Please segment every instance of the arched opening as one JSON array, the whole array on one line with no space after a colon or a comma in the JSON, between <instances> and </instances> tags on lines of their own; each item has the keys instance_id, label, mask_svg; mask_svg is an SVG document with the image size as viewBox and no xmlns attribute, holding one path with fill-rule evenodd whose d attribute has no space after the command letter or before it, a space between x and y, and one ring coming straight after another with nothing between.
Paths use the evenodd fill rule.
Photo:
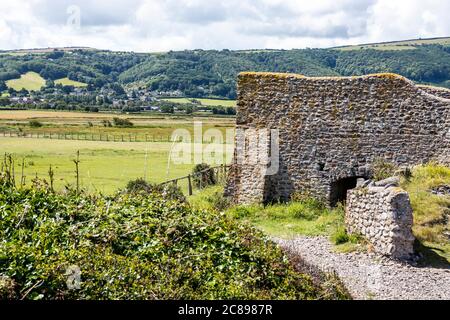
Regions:
<instances>
[{"instance_id":1,"label":"arched opening","mask_svg":"<svg viewBox=\"0 0 450 320\"><path fill-rule=\"evenodd\" d=\"M345 178L335 181L331 184L330 197L330 205L334 207L335 206L340 202L344 202L346 199L348 190L353 189L357 186L357 179L360 177L348 177L350 178Z\"/></svg>"}]
</instances>

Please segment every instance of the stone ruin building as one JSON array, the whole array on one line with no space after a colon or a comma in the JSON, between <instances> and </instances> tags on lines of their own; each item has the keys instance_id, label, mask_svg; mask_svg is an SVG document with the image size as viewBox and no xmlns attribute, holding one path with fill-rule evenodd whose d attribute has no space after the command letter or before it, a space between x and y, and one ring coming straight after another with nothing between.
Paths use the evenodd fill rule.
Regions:
<instances>
[{"instance_id":1,"label":"stone ruin building","mask_svg":"<svg viewBox=\"0 0 450 320\"><path fill-rule=\"evenodd\" d=\"M327 200L331 206L346 199L347 191L355 187L358 178L371 179L371 165L379 159L402 166L409 166L434 161L450 164L450 90L417 85L405 78L394 74L379 74L355 77L320 77L314 78L291 74L261 73L241 73L238 78L237 129L246 142L243 146L236 144L234 161L231 168L225 193L233 198L236 203L266 203L274 201L288 201L293 193L302 193ZM278 137L266 132L267 139L271 144L275 138L278 146L278 171L269 173L270 163L250 161L260 153L270 156L271 148L261 147L252 140L259 129L277 130ZM243 158L243 162L235 161L239 156Z\"/></svg>"}]
</instances>

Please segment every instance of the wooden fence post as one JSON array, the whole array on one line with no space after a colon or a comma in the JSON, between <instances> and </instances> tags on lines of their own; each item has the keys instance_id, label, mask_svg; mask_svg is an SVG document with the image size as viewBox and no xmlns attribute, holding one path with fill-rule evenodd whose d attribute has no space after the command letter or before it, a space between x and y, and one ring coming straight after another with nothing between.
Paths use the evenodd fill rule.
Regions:
<instances>
[{"instance_id":1,"label":"wooden fence post","mask_svg":"<svg viewBox=\"0 0 450 320\"><path fill-rule=\"evenodd\" d=\"M188 178L188 191L190 197L193 193L192 186L191 176L189 173Z\"/></svg>"}]
</instances>

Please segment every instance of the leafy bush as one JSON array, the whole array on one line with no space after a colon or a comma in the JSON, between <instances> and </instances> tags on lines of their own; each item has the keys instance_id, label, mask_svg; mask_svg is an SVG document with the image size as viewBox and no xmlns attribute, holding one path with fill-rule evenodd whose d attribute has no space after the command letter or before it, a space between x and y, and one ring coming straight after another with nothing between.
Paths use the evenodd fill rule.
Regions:
<instances>
[{"instance_id":1,"label":"leafy bush","mask_svg":"<svg viewBox=\"0 0 450 320\"><path fill-rule=\"evenodd\" d=\"M101 121L104 127L112 127L112 123L108 120L103 120Z\"/></svg>"},{"instance_id":2,"label":"leafy bush","mask_svg":"<svg viewBox=\"0 0 450 320\"><path fill-rule=\"evenodd\" d=\"M216 176L213 169L207 164L203 163L201 164L197 164L193 169L192 173L194 186L200 189L202 189L212 185L215 185L217 182Z\"/></svg>"},{"instance_id":3,"label":"leafy bush","mask_svg":"<svg viewBox=\"0 0 450 320\"><path fill-rule=\"evenodd\" d=\"M228 208L231 204L230 199L224 196L223 192L214 192L213 194L207 197L207 201L211 204L213 208L219 211L222 211Z\"/></svg>"},{"instance_id":4,"label":"leafy bush","mask_svg":"<svg viewBox=\"0 0 450 320\"><path fill-rule=\"evenodd\" d=\"M153 186L142 178L138 178L134 180L130 180L127 184L126 189L128 192L141 192L139 191L151 192L153 187Z\"/></svg>"},{"instance_id":5,"label":"leafy bush","mask_svg":"<svg viewBox=\"0 0 450 320\"><path fill-rule=\"evenodd\" d=\"M133 127L134 124L129 120L128 119L124 119L116 117L114 117L113 120L114 126L119 127L127 128L128 127Z\"/></svg>"},{"instance_id":6,"label":"leafy bush","mask_svg":"<svg viewBox=\"0 0 450 320\"><path fill-rule=\"evenodd\" d=\"M43 183L31 188L14 189L3 184L0 179L0 274L1 278L0 293L2 298L47 299L307 299L322 298L320 288L315 285L309 276L296 272L293 267L278 247L257 230L226 215L215 212L193 210L187 203L166 199L158 193L119 193L113 196L78 194L70 190L65 194L52 193ZM67 283L70 278L68 271L77 269L81 271L80 285L69 290Z\"/></svg>"},{"instance_id":7,"label":"leafy bush","mask_svg":"<svg viewBox=\"0 0 450 320\"><path fill-rule=\"evenodd\" d=\"M239 206L236 206L232 208L227 212L234 217L239 219L242 218L246 218L258 211L263 210L263 208L259 206L255 205L256 206L250 206L243 205Z\"/></svg>"},{"instance_id":8,"label":"leafy bush","mask_svg":"<svg viewBox=\"0 0 450 320\"><path fill-rule=\"evenodd\" d=\"M186 199L182 192L180 187L172 183L163 185L151 184L147 182L142 178L137 178L139 179L128 181L126 188L126 192L134 194L135 193L156 193L160 194L164 198L170 200L177 200L182 202L186 201Z\"/></svg>"},{"instance_id":9,"label":"leafy bush","mask_svg":"<svg viewBox=\"0 0 450 320\"><path fill-rule=\"evenodd\" d=\"M43 125L40 121L36 120L30 120L29 122L29 126L33 128L38 128L43 126Z\"/></svg>"}]
</instances>

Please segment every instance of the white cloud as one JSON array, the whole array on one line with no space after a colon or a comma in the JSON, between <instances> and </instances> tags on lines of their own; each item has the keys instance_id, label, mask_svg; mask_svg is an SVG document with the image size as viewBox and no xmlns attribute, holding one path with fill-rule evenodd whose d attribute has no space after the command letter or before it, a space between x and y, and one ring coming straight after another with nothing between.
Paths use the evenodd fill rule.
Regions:
<instances>
[{"instance_id":1,"label":"white cloud","mask_svg":"<svg viewBox=\"0 0 450 320\"><path fill-rule=\"evenodd\" d=\"M17 0L3 3L0 13L0 49L58 46L87 46L116 50L159 51L201 48L205 49L286 48L320 47L421 37L450 36L450 19L446 16L450 10L450 1L430 0L264 0L131 0L124 1L112 0ZM66 23L70 17L66 9L73 4L80 8L80 27Z\"/></svg>"}]
</instances>

